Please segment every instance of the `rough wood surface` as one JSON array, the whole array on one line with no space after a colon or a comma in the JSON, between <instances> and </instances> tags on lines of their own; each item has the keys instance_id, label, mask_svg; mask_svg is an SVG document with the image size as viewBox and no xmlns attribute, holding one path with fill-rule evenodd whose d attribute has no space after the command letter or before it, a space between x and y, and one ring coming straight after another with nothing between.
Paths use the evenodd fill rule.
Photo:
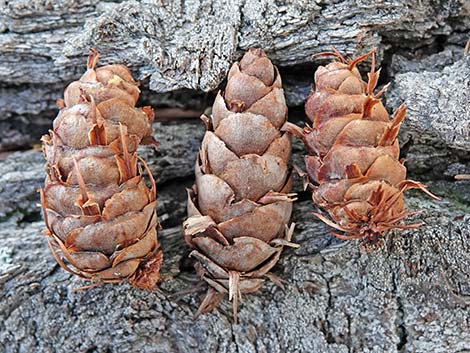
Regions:
<instances>
[{"instance_id":1,"label":"rough wood surface","mask_svg":"<svg viewBox=\"0 0 470 353\"><path fill-rule=\"evenodd\" d=\"M178 1L165 4L155 1L76 1L0 0L0 149L28 148L48 128L57 111L53 104L67 83L81 73L88 46L100 48L104 61L128 62L142 81L144 102L202 112L210 103L212 93L203 92L217 87L231 62L250 46L262 46L281 67L290 109L289 120L302 125L304 120L301 107L313 79L314 64L309 54L335 46L350 54L364 51L376 44L381 48L384 81L393 80L387 96L387 108L392 109L405 100L410 116L400 136L403 152L412 178L426 181L432 191L445 198L438 203L412 192L408 198L408 208L424 211L414 219L425 223L421 229L392 234L380 250L371 254L360 253L356 242L343 243L330 235L326 226L312 218L313 207L298 178L294 187L301 200L295 204L293 219L298 225L294 236L301 249L287 251L274 272L286 281L284 290L267 283L259 293L245 297L240 307L239 325L232 325L230 304L224 303L219 310L194 322L192 318L204 293L186 259L187 251L181 237L181 223L186 215L185 187L192 185L195 156L204 131L203 125L195 118L155 124L155 137L161 144L158 151L148 147L140 149L158 179L158 214L164 229L160 234L165 257L164 268L166 279L160 291L148 292L135 290L128 285L106 285L84 291L73 290L87 284L66 274L53 260L43 236L37 189L44 183L43 160L40 151L33 149L0 153L0 352L307 352L470 352L470 181L454 181L455 174L470 173L470 149L469 136L470 58L463 58L463 47L470 32L470 6L464 1L376 1L374 5L364 1L297 1L282 4L274 1ZM294 144L293 164L302 165L303 148L299 142ZM195 290L187 295L180 291Z\"/></svg>"},{"instance_id":2,"label":"rough wood surface","mask_svg":"<svg viewBox=\"0 0 470 353\"><path fill-rule=\"evenodd\" d=\"M0 307L0 348L5 352L242 352L460 352L470 349L470 337L468 309L470 294L468 269L470 265L470 241L469 216L445 203L433 204L421 198L411 198L409 205L427 211L422 218L427 224L418 231L401 233L390 239L382 250L369 255L360 253L356 243L340 244L327 233L326 227L311 218L311 203L303 201L297 204L294 219L298 224L295 240L302 246L300 250L286 253L275 272L287 281L284 291L269 283L258 294L245 297L239 315L240 325L232 325L230 307L225 304L213 314L203 316L194 323L192 319L203 292L179 296L178 291L195 288L195 274L179 271L179 263L185 250L179 227L167 228L160 235L165 253L165 272L168 277L160 292L137 291L126 284L104 286L83 291L73 290L86 284L63 272L54 261L44 240L39 234L43 226L42 222L22 224L4 224L0 232L2 263L0 281L2 288Z\"/></svg>"},{"instance_id":3,"label":"rough wood surface","mask_svg":"<svg viewBox=\"0 0 470 353\"><path fill-rule=\"evenodd\" d=\"M311 54L337 47L340 51L350 54L362 53L374 46L380 49L379 57L387 63L391 53L416 51L421 48L436 52L443 43L464 44L470 28L470 7L465 1L445 0L436 5L434 1L395 0L374 2L346 0L336 1L295 1L283 3L272 0L238 1L209 0L189 1L108 1L88 0L84 1L0 0L0 149L11 149L30 144L47 129L47 121L54 117L55 99L60 97L63 86L81 74L89 47L94 46L102 53L103 63L116 62L129 64L139 79L147 79L150 90L161 93L184 88L206 91L214 90L224 78L231 63L250 47L263 47L276 64L286 68L313 62ZM300 104L304 100L287 93L288 104ZM168 97L151 95L150 103L164 103ZM305 79L305 74L293 72L293 76ZM174 99L166 102L174 105Z\"/></svg>"},{"instance_id":4,"label":"rough wood surface","mask_svg":"<svg viewBox=\"0 0 470 353\"><path fill-rule=\"evenodd\" d=\"M418 72L411 71L397 74L394 79L389 101L392 106L398 106L402 101L406 104L408 113L406 123L411 128L424 132L434 133L451 148L463 150L470 150L470 114L469 110L470 98L470 55L463 58L437 72L429 71L424 67ZM458 121L451 121L452 117L456 117ZM465 55L460 52L461 57Z\"/></svg>"}]
</instances>

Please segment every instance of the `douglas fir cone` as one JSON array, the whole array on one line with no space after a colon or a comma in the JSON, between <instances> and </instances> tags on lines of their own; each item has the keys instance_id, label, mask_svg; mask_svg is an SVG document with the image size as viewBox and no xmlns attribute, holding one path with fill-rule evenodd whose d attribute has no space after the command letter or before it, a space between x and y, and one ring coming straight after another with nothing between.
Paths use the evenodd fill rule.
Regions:
<instances>
[{"instance_id":1,"label":"douglas fir cone","mask_svg":"<svg viewBox=\"0 0 470 353\"><path fill-rule=\"evenodd\" d=\"M317 217L343 234L333 233L341 239L359 238L365 247L374 247L388 229L415 228L417 224L402 225L401 221L411 213L404 210L403 191L412 188L418 188L428 193L422 184L406 179L406 169L399 157L399 146L396 138L402 121L406 113L404 105L399 107L391 120L379 97L387 87L374 94L380 71L375 71L375 51L350 61L343 58L337 51L330 53L320 53L321 56L332 55L339 59L325 66L320 66L315 73L315 86L306 101L305 110L313 126L301 129L290 123L286 128L294 134L303 139L310 155L305 158L307 175L312 189L314 202L328 212L331 219L317 213ZM367 82L363 81L355 64L372 55L372 65Z\"/></svg>"},{"instance_id":2,"label":"douglas fir cone","mask_svg":"<svg viewBox=\"0 0 470 353\"><path fill-rule=\"evenodd\" d=\"M68 271L88 280L99 282L115 282L128 279L135 287L152 289L159 279L162 256L156 233L157 218L155 208L156 189L154 180L144 161L137 156L136 149L143 139L151 140L153 113L151 107L135 108L140 92L128 69L121 65L109 65L94 69L98 60L98 53L93 50L88 60L88 70L79 80L70 84L58 104L61 109L53 124L53 130L42 138L44 155L47 161L47 174L44 188L41 192L42 204L51 250L59 264ZM147 171L149 180L143 177L143 168Z\"/></svg>"},{"instance_id":3,"label":"douglas fir cone","mask_svg":"<svg viewBox=\"0 0 470 353\"><path fill-rule=\"evenodd\" d=\"M284 245L289 245L293 228L287 227L292 208L291 180L288 166L291 150L290 136L280 130L286 121L287 111L279 73L261 49L252 49L246 53L241 61L233 65L229 73L225 92L219 92L213 106L211 119L202 116L207 128L196 165L196 182L188 197L188 218L184 224L184 239L193 250L190 256L196 260L195 267L200 277L208 283L209 290L196 315L213 310L227 293L233 304L234 318L236 322L237 304L241 294L257 291L266 276L276 281L276 277L268 273L278 260Z\"/></svg>"}]
</instances>

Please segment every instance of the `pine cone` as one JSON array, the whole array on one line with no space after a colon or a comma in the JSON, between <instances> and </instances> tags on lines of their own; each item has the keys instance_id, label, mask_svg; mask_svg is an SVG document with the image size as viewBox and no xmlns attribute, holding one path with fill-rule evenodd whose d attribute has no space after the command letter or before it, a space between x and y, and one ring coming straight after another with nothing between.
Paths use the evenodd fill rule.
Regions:
<instances>
[{"instance_id":1,"label":"pine cone","mask_svg":"<svg viewBox=\"0 0 470 353\"><path fill-rule=\"evenodd\" d=\"M233 302L234 320L236 321L237 303L242 293L254 292L261 286L263 279L278 260L284 245L289 245L293 228L287 229L292 209L293 194L289 194L291 183L288 161L291 153L290 136L280 130L286 121L287 111L279 73L261 49L250 49L240 62L233 65L229 73L225 92L219 92L213 106L211 119L203 116L207 128L196 165L196 183L188 195L188 218L184 223L184 234L187 244L194 249L190 255L196 260L195 266L199 275L209 284L210 288L197 314L208 312L218 305L226 293Z\"/></svg>"},{"instance_id":2,"label":"pine cone","mask_svg":"<svg viewBox=\"0 0 470 353\"><path fill-rule=\"evenodd\" d=\"M403 192L408 189L418 188L433 196L418 182L406 179L406 168L399 159L399 147L397 135L406 113L404 105L400 106L391 120L379 97L386 90L387 86L376 94L373 93L378 81L380 71L375 71L375 50L351 61L346 60L337 51L318 54L322 56L331 55L335 56L340 60L318 68L315 74L315 88L311 92L305 104L306 113L313 125L302 129L290 124L286 126L287 130L303 139L310 155L305 158L307 175L310 182L319 186L312 186L314 202L328 212L331 219L319 214L315 214L326 223L345 234L333 233L341 239L361 238L363 247L373 248L387 230L401 228L416 228L417 224L402 225L401 221L412 213L404 209ZM368 83L363 81L355 64L372 55L372 67L368 77Z\"/></svg>"},{"instance_id":3,"label":"pine cone","mask_svg":"<svg viewBox=\"0 0 470 353\"><path fill-rule=\"evenodd\" d=\"M156 185L146 164L135 152L142 140L151 138L152 131L153 111L150 107L136 108L135 104L140 92L128 69L122 65L109 65L94 69L98 60L98 53L93 49L88 61L88 69L79 81L71 83L65 91L64 100L57 103L61 109L53 124L53 130L42 138L47 174L44 188L41 192L41 201L51 250L58 263L66 270L85 279L100 282L116 282L127 279L137 288L152 289L159 279L162 256L156 233L157 219L155 208ZM151 187L147 186L143 173L142 165L148 174Z\"/></svg>"}]
</instances>

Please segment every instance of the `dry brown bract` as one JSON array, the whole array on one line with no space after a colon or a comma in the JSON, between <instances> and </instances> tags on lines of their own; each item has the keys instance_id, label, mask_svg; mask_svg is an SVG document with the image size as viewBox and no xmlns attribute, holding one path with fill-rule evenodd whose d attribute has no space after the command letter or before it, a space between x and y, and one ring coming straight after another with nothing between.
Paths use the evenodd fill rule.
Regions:
<instances>
[{"instance_id":1,"label":"dry brown bract","mask_svg":"<svg viewBox=\"0 0 470 353\"><path fill-rule=\"evenodd\" d=\"M47 163L47 174L44 188L41 192L41 199L51 250L58 263L66 270L88 280L99 282L115 282L128 279L135 287L152 289L159 279L162 256L156 233L157 218L155 208L156 189L154 180L144 161L134 152L143 139L151 139L153 112L150 107L136 108L135 104L140 92L128 69L122 65L109 65L94 69L98 60L98 53L93 50L88 60L88 69L82 77L68 86L63 100L58 101L60 111L53 124L53 130L42 138L43 150ZM149 175L150 188L144 179L142 165Z\"/></svg>"},{"instance_id":2,"label":"dry brown bract","mask_svg":"<svg viewBox=\"0 0 470 353\"><path fill-rule=\"evenodd\" d=\"M213 106L211 119L202 116L207 128L196 165L196 183L188 196L188 218L184 223L185 241L194 249L190 255L196 260L196 271L209 285L208 292L196 315L215 309L226 293L233 302L234 318L236 322L237 304L242 293L254 292L261 286L264 277L271 276L267 273L277 262L284 246L290 243L293 228L287 228L292 208L291 180L288 166L291 150L290 135L279 131L286 121L287 111L279 73L261 49L249 50L240 62L233 65L229 73L225 92L219 92Z\"/></svg>"},{"instance_id":3,"label":"dry brown bract","mask_svg":"<svg viewBox=\"0 0 470 353\"><path fill-rule=\"evenodd\" d=\"M310 154L305 158L308 183L313 190L313 201L328 212L331 218L316 214L323 221L343 234L333 233L341 239L361 238L363 247L373 248L387 230L401 228L416 228L419 224L402 224L402 220L412 213L404 210L403 193L406 189L419 188L432 196L419 181L406 180L406 168L399 159L399 149L397 135L406 113L404 105L399 107L391 120L379 97L387 87L374 94L380 71L375 71L375 50L354 60L346 60L337 51L318 54L322 56L334 55L338 60L324 66L320 66L315 73L315 87L307 99L305 107L306 113L312 123L311 127L307 126L303 130L292 124L286 126L287 130L302 138ZM372 55L372 67L368 77L368 83L363 81L355 64Z\"/></svg>"}]
</instances>

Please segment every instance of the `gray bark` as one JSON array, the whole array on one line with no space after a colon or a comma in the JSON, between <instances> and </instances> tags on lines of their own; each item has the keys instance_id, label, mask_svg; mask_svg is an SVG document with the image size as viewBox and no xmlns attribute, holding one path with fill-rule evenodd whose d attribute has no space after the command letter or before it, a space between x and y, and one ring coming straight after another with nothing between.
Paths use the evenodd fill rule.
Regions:
<instances>
[{"instance_id":1,"label":"gray bark","mask_svg":"<svg viewBox=\"0 0 470 353\"><path fill-rule=\"evenodd\" d=\"M334 45L341 51L350 55L362 53L374 46L379 47L379 58L389 62L392 52L418 55L439 51L441 44L463 44L469 35L470 9L466 1L446 0L436 3L430 0L378 1L374 2L345 0L332 3L328 1L297 1L282 3L274 1L215 1L211 0L189 1L106 1L90 0L84 1L62 0L58 1L20 0L10 1L0 0L0 7L0 149L12 149L31 144L47 129L47 119L52 120L55 109L54 102L61 94L62 86L81 75L89 46L101 51L103 63L114 62L125 63L131 66L138 79L148 79L148 87L154 92L161 93L186 88L205 91L214 90L224 78L231 63L250 47L263 47L276 64L287 69L312 62L311 54L330 49ZM313 77L301 72L293 72L293 82L301 82L299 89L288 89L288 105L301 105ZM152 95L148 103L175 104L167 95ZM205 105L204 95L200 95L201 106Z\"/></svg>"},{"instance_id":2,"label":"gray bark","mask_svg":"<svg viewBox=\"0 0 470 353\"><path fill-rule=\"evenodd\" d=\"M456 61L446 66L449 61L449 53L453 52L449 49L420 62L403 60L400 56L394 57L395 62L402 60L403 71L395 75L390 91L387 95L387 102L393 109L402 103L406 103L407 115L401 135L401 143L408 161L407 165L414 175L418 175L427 179L445 179L460 173L468 173L470 154L470 112L468 108L470 103L470 56L464 56L462 51L455 51L451 57Z\"/></svg>"},{"instance_id":3,"label":"gray bark","mask_svg":"<svg viewBox=\"0 0 470 353\"><path fill-rule=\"evenodd\" d=\"M446 202L433 203L420 197L409 197L409 207L426 211L419 219L427 223L417 231L405 231L390 237L382 249L372 254L360 254L356 242L341 244L329 235L325 226L312 218L310 201L297 203L294 219L297 223L296 240L301 246L299 250L286 252L274 273L287 281L284 291L268 282L258 293L244 297L239 314L240 325L231 325L231 307L225 302L218 310L193 322L192 318L202 297L202 292L183 296L170 294L196 286L194 274L178 270L185 249L179 227L168 228L160 233L165 259L166 280L161 291L147 292L134 289L127 284L107 285L83 291L73 291L86 283L71 277L56 265L43 238L39 235L44 223L35 222L24 224L4 223L0 233L2 261L0 280L2 284L0 346L3 352L328 352L461 352L470 349L470 332L468 328L470 294L468 269L470 265L469 226L470 216Z\"/></svg>"},{"instance_id":4,"label":"gray bark","mask_svg":"<svg viewBox=\"0 0 470 353\"><path fill-rule=\"evenodd\" d=\"M292 121L302 125L305 119L300 109L311 85L316 64L309 55L335 46L349 54L361 53L378 44L384 79L393 81L385 98L390 111L405 101L409 113L399 138L411 178L425 181L443 200L436 203L417 193L407 193L408 209L424 211L409 221L425 223L420 229L391 233L379 250L370 254L360 253L357 242L341 242L328 233L329 228L312 217L313 206L297 178L293 189L299 193L292 220L297 224L294 239L302 247L286 251L273 272L286 281L284 290L267 282L258 293L245 296L240 308L238 325L231 324L231 307L226 300L216 312L192 320L204 293L187 259L187 249L181 237L181 224L186 215L185 187L192 185L194 163L204 127L196 118L154 124L159 151L144 146L139 152L146 158L158 181L158 215L164 229L159 234L164 252L164 282L159 290L151 292L135 290L127 284L105 285L79 292L74 289L88 284L65 273L53 260L42 232L43 224L39 210L37 189L43 185L44 162L39 149L0 153L0 352L416 352L470 352L470 181L454 181L455 174L470 173L469 105L470 99L470 57L463 58L463 46L470 32L470 6L464 1L392 1L375 3L351 1L327 2L299 1L281 5L273 1L224 2L220 1L180 2L157 6L157 2L69 1L0 1L0 130L0 149L27 148L48 128L57 112L53 101L61 96L64 86L83 72L87 48L94 45L102 54L103 62L125 62L143 82L143 101L157 106L203 111L211 102L213 91L221 82L230 64L249 46L262 46L281 68ZM302 166L303 148L297 141L294 145L293 163ZM181 291L195 289L184 296Z\"/></svg>"}]
</instances>

